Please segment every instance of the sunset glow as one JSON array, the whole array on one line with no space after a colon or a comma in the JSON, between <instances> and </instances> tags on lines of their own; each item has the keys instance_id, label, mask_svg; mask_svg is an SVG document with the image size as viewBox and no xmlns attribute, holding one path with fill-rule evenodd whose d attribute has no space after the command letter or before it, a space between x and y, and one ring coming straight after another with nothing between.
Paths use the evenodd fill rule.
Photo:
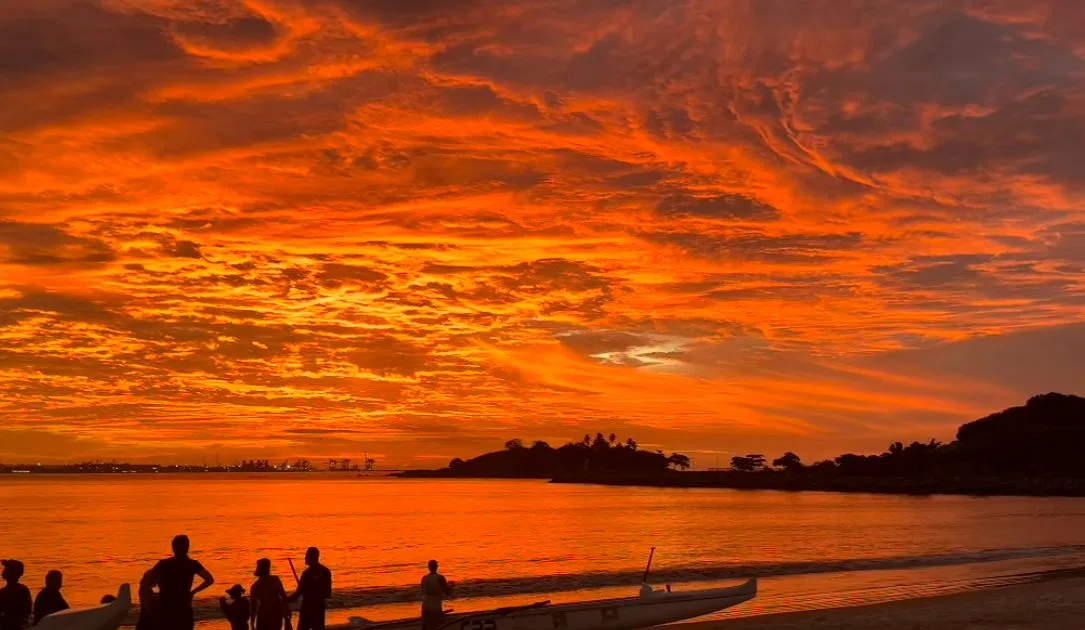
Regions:
<instances>
[{"instance_id":1,"label":"sunset glow","mask_svg":"<svg viewBox=\"0 0 1085 630\"><path fill-rule=\"evenodd\" d=\"M671 0L386 1L382 0L0 0L0 461L115 459L193 462L212 457L377 457L381 465L428 466L498 447L512 437L558 443L598 431L634 437L645 447L688 452L700 467L737 453L794 450L807 459L883 448L890 440L952 439L957 425L1046 391L1082 392L1085 366L1085 4L1077 1L898 2Z\"/></svg>"}]
</instances>

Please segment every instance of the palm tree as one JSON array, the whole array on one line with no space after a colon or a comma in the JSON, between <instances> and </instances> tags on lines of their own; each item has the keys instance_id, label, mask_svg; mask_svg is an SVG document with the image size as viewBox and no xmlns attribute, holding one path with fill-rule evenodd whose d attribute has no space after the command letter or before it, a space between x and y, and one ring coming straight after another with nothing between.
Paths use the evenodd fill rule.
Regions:
<instances>
[{"instance_id":1,"label":"palm tree","mask_svg":"<svg viewBox=\"0 0 1085 630\"><path fill-rule=\"evenodd\" d=\"M632 437L626 439L626 446L630 449L635 451L637 448L637 443Z\"/></svg>"}]
</instances>

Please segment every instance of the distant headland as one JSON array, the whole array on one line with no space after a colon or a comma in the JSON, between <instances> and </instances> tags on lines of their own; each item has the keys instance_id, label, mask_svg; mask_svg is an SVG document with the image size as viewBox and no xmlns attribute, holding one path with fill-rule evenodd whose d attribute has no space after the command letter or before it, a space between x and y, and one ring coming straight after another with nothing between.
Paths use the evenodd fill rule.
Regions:
<instances>
[{"instance_id":1,"label":"distant headland","mask_svg":"<svg viewBox=\"0 0 1085 630\"><path fill-rule=\"evenodd\" d=\"M125 474L218 473L287 473L332 472L392 472L390 471L379 471L374 467L375 461L367 456L363 465L352 464L350 459L329 459L327 468L319 469L309 460L303 458L274 464L267 460L245 460L235 464L224 465L190 464L173 464L105 462L98 461L62 464L0 464L0 474Z\"/></svg>"},{"instance_id":2,"label":"distant headland","mask_svg":"<svg viewBox=\"0 0 1085 630\"><path fill-rule=\"evenodd\" d=\"M527 446L519 440L510 440L504 449L466 460L453 459L445 469L408 471L394 475L407 478L543 478L558 483L580 483L666 487L801 490L919 494L1085 496L1085 397L1051 393L1032 397L1025 405L1010 408L960 426L955 441L945 444L935 441L890 444L885 452L875 455L845 454L808 465L790 451L770 460L758 453L732 457L729 470L689 471L688 456L640 450L634 440L599 434L555 448L542 441Z\"/></svg>"}]
</instances>

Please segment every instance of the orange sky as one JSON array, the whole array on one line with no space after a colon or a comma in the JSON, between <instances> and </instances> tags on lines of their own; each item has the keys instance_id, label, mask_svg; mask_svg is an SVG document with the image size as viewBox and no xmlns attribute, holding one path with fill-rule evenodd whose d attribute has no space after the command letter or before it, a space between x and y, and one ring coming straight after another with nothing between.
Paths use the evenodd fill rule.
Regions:
<instances>
[{"instance_id":1,"label":"orange sky","mask_svg":"<svg viewBox=\"0 0 1085 630\"><path fill-rule=\"evenodd\" d=\"M597 430L692 454L700 466L737 453L795 450L807 458L881 449L892 439L951 439L956 425L1047 390L1081 391L1085 346L1085 4L1075 1L900 2L671 0L386 1L382 0L0 0L0 461L104 458L197 461L201 458L376 455L383 464L428 465L490 449L513 437L561 442Z\"/></svg>"}]
</instances>

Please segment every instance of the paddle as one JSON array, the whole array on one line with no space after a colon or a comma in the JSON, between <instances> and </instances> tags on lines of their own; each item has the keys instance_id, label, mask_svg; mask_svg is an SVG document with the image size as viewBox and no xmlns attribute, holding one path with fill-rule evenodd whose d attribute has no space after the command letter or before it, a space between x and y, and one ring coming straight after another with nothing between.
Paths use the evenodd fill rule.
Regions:
<instances>
[{"instance_id":1,"label":"paddle","mask_svg":"<svg viewBox=\"0 0 1085 630\"><path fill-rule=\"evenodd\" d=\"M656 548L654 546L650 548L650 553L642 581L642 584L647 584L652 562L654 556L654 552Z\"/></svg>"},{"instance_id":2,"label":"paddle","mask_svg":"<svg viewBox=\"0 0 1085 630\"><path fill-rule=\"evenodd\" d=\"M285 623L285 630L293 630L289 604L287 604L284 621ZM300 587L300 580L291 558L287 558L288 562L297 585Z\"/></svg>"}]
</instances>

